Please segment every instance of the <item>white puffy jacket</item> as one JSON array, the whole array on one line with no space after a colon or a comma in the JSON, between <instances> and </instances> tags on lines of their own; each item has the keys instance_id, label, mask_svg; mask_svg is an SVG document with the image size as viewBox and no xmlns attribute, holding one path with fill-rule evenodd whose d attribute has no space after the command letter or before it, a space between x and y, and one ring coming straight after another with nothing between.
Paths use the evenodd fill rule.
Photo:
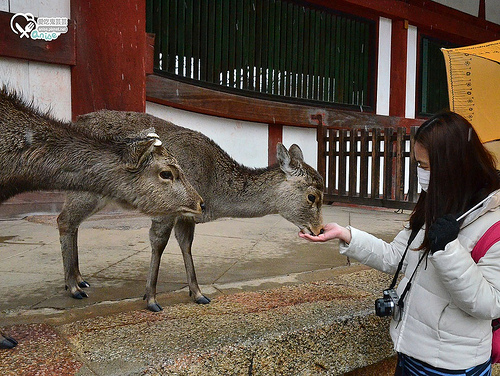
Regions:
<instances>
[{"instance_id":1,"label":"white puffy jacket","mask_svg":"<svg viewBox=\"0 0 500 376\"><path fill-rule=\"evenodd\" d=\"M404 307L400 322L392 318L390 331L395 350L425 362L435 367L453 370L464 369L484 363L489 359L491 350L491 320L500 316L500 241L493 245L476 265L470 255L473 247L488 228L500 220L500 189L480 207L466 217L457 239L447 244L444 250L435 253L422 261L415 275L410 289L404 301ZM394 274L406 247L411 231L406 229L400 232L390 244L383 241L367 233L351 227L352 240L349 245L341 242L340 249L341 253L358 260L362 263L387 273ZM400 297L423 252L413 250L419 247L423 240L424 231L420 230L406 255L403 270L404 276L397 288Z\"/></svg>"}]
</instances>

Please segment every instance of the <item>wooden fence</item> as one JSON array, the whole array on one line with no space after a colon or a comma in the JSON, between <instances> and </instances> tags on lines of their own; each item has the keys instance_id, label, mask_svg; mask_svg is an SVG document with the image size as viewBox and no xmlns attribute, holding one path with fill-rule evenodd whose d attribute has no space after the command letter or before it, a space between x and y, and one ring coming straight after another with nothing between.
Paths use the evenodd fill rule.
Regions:
<instances>
[{"instance_id":1,"label":"wooden fence","mask_svg":"<svg viewBox=\"0 0 500 376\"><path fill-rule=\"evenodd\" d=\"M339 129L322 125L318 127L318 169L325 180L325 202L345 202L365 205L404 209L412 209L418 198L416 170L416 162L411 158L412 148L411 137L416 131L417 127L411 127L409 132L406 128Z\"/></svg>"}]
</instances>

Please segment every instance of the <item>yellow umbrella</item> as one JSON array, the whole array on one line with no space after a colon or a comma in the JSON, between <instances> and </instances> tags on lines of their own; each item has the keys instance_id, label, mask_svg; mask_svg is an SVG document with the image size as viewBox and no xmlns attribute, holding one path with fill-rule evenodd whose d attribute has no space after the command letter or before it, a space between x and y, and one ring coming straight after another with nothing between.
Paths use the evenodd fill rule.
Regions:
<instances>
[{"instance_id":1,"label":"yellow umbrella","mask_svg":"<svg viewBox=\"0 0 500 376\"><path fill-rule=\"evenodd\" d=\"M450 108L454 112L458 113L470 121L483 143L488 143L495 140L500 140L500 41L495 41L482 44L450 49L442 49L444 56L447 73Z\"/></svg>"}]
</instances>

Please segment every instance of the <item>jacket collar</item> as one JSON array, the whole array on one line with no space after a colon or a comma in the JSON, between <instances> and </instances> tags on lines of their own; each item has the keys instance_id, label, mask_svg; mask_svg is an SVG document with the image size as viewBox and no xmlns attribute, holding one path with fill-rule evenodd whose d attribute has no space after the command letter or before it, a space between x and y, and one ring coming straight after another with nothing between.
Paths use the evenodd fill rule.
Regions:
<instances>
[{"instance_id":1,"label":"jacket collar","mask_svg":"<svg viewBox=\"0 0 500 376\"><path fill-rule=\"evenodd\" d=\"M493 192L487 197L482 201L478 207L470 211L466 216L461 227L465 227L483 215L487 212L492 211L499 209L500 205L500 189Z\"/></svg>"}]
</instances>

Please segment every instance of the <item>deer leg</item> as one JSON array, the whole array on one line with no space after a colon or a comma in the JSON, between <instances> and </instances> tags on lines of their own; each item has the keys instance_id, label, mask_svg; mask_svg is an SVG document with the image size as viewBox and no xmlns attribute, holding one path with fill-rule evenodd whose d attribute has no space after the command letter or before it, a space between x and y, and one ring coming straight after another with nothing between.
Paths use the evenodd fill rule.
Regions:
<instances>
[{"instance_id":1,"label":"deer leg","mask_svg":"<svg viewBox=\"0 0 500 376\"><path fill-rule=\"evenodd\" d=\"M149 271L146 286L146 292L143 299L146 300L148 309L154 312L158 312L162 310L162 307L157 303L156 296L156 289L161 259L163 252L169 240L174 223L175 217L162 217L158 218L153 218L149 233L152 252Z\"/></svg>"},{"instance_id":2,"label":"deer leg","mask_svg":"<svg viewBox=\"0 0 500 376\"><path fill-rule=\"evenodd\" d=\"M18 343L16 340L11 337L4 335L6 334L0 333L0 349L10 349L15 347Z\"/></svg>"},{"instance_id":3,"label":"deer leg","mask_svg":"<svg viewBox=\"0 0 500 376\"><path fill-rule=\"evenodd\" d=\"M193 219L185 217L179 217L175 224L175 232L176 238L181 249L184 261L190 293L190 295L194 297L195 302L199 304L206 304L210 303L210 299L202 294L197 281L191 250L194 236L195 223Z\"/></svg>"},{"instance_id":4,"label":"deer leg","mask_svg":"<svg viewBox=\"0 0 500 376\"><path fill-rule=\"evenodd\" d=\"M88 296L82 289L90 286L83 278L79 270L78 251L78 227L85 219L105 206L106 201L102 196L98 196L90 193L68 193L65 203L61 212L57 219L59 231L64 270L66 289L69 289L72 297L76 299L81 299Z\"/></svg>"}]
</instances>

